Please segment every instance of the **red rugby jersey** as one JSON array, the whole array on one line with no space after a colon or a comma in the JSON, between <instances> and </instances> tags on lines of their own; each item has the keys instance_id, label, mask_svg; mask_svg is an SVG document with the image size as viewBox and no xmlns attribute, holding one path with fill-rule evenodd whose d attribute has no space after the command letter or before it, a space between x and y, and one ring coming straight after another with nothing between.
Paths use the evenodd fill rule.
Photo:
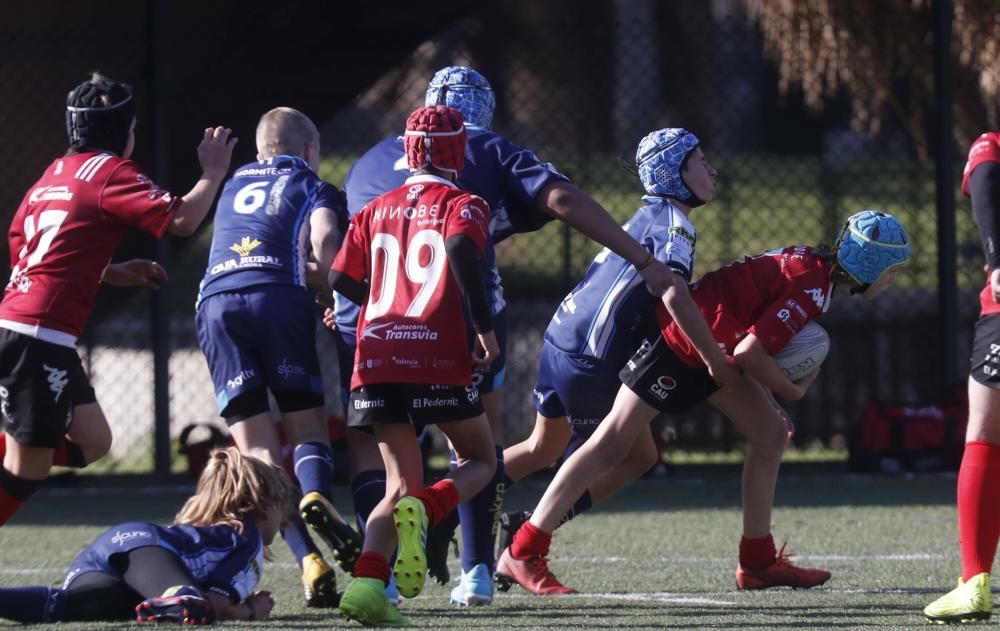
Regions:
<instances>
[{"instance_id":1,"label":"red rugby jersey","mask_svg":"<svg viewBox=\"0 0 1000 631\"><path fill-rule=\"evenodd\" d=\"M0 324L51 341L70 344L80 335L91 312L102 274L129 227L135 227L159 237L163 236L182 201L159 187L133 162L108 153L86 152L59 158L48 167L43 175L28 191L15 214L8 232L12 271L0 307Z\"/></svg>"},{"instance_id":2,"label":"red rugby jersey","mask_svg":"<svg viewBox=\"0 0 1000 631\"><path fill-rule=\"evenodd\" d=\"M461 291L449 268L445 244L450 237L461 234L471 238L481 251L488 240L490 209L484 200L461 190L448 180L428 175L409 177L403 186L373 200L352 218L344 243L332 267L359 281L367 279L371 285L369 299L360 312L352 389L375 383L411 383L453 385L468 385L471 381L471 367Z\"/></svg>"},{"instance_id":3,"label":"red rugby jersey","mask_svg":"<svg viewBox=\"0 0 1000 631\"><path fill-rule=\"evenodd\" d=\"M772 355L782 349L793 336L811 320L827 310L833 287L830 276L833 263L822 259L808 246L793 246L745 258L704 275L693 288L692 297L708 323L717 342L730 354L748 333L755 334ZM663 336L680 358L693 367L704 366L694 347L673 320L660 301L657 305L657 316Z\"/></svg>"},{"instance_id":4,"label":"red rugby jersey","mask_svg":"<svg viewBox=\"0 0 1000 631\"><path fill-rule=\"evenodd\" d=\"M1000 132L987 132L978 137L970 147L967 162L964 169L962 183L962 192L967 196L971 196L970 184L969 180L972 172L976 167L985 162L1000 162ZM981 315L988 315L1000 313L1000 305L993 298L989 283L988 274L986 284L980 295Z\"/></svg>"}]
</instances>

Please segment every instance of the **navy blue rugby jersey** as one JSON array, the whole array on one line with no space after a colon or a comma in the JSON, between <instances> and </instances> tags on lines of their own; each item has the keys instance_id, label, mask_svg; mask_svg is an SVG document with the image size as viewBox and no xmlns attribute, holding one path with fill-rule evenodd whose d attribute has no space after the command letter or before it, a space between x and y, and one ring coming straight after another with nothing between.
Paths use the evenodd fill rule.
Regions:
<instances>
[{"instance_id":1,"label":"navy blue rugby jersey","mask_svg":"<svg viewBox=\"0 0 1000 631\"><path fill-rule=\"evenodd\" d=\"M535 201L539 192L553 181L569 181L550 164L541 162L533 152L518 146L492 131L467 126L468 140L464 166L457 181L458 187L484 199L491 209L490 230L491 240L483 254L482 268L484 284L493 313L498 313L505 305L493 245L514 234L536 231L553 218L538 208ZM353 216L374 198L398 187L410 176L401 135L385 139L367 151L350 169L344 184L349 215ZM337 327L342 331L355 332L359 308L345 298L335 294Z\"/></svg>"},{"instance_id":2,"label":"navy blue rugby jersey","mask_svg":"<svg viewBox=\"0 0 1000 631\"><path fill-rule=\"evenodd\" d=\"M564 298L543 334L547 342L566 353L593 357L621 367L641 343L646 324L650 325L654 319L653 307L657 299L648 289L636 268L620 256L605 248L596 257L577 286ZM644 197L646 202L623 227L631 236L653 253L656 258L672 268L690 283L693 274L696 231L686 215L664 198Z\"/></svg>"},{"instance_id":3,"label":"navy blue rugby jersey","mask_svg":"<svg viewBox=\"0 0 1000 631\"><path fill-rule=\"evenodd\" d=\"M305 286L305 265L309 250L309 218L314 209L326 207L336 212L342 228L346 228L347 216L343 195L336 187L323 181L301 158L285 155L249 163L237 169L224 187L216 208L213 237L207 268L200 286L199 300L217 293L237 290L254 285L273 284Z\"/></svg>"}]
</instances>

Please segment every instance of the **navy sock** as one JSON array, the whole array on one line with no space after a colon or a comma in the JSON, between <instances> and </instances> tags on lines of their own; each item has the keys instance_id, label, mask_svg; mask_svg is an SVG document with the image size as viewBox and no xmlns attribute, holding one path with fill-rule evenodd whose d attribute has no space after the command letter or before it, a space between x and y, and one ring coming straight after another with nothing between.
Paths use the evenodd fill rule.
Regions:
<instances>
[{"instance_id":1,"label":"navy sock","mask_svg":"<svg viewBox=\"0 0 1000 631\"><path fill-rule=\"evenodd\" d=\"M296 447L293 456L295 475L304 494L315 491L324 496L327 500L331 499L333 468L332 452L327 445L317 442L306 442Z\"/></svg>"},{"instance_id":2,"label":"navy sock","mask_svg":"<svg viewBox=\"0 0 1000 631\"><path fill-rule=\"evenodd\" d=\"M557 525L557 528L562 525L583 513L592 507L592 500L589 491L585 491Z\"/></svg>"},{"instance_id":3,"label":"navy sock","mask_svg":"<svg viewBox=\"0 0 1000 631\"><path fill-rule=\"evenodd\" d=\"M359 472L351 482L351 488L356 520L360 533L365 534L367 520L371 512L381 501L385 495L386 485L386 471L379 469Z\"/></svg>"},{"instance_id":4,"label":"navy sock","mask_svg":"<svg viewBox=\"0 0 1000 631\"><path fill-rule=\"evenodd\" d=\"M492 575L494 567L496 538L503 498L505 491L503 449L499 445L496 449L497 457L497 468L492 480L468 502L461 503L458 508L460 519L463 545L461 555L462 572L467 572L480 563L485 563Z\"/></svg>"},{"instance_id":5,"label":"navy sock","mask_svg":"<svg viewBox=\"0 0 1000 631\"><path fill-rule=\"evenodd\" d=\"M0 617L24 623L45 622L61 621L66 608L67 599L65 590L43 586L0 588Z\"/></svg>"},{"instance_id":6,"label":"navy sock","mask_svg":"<svg viewBox=\"0 0 1000 631\"><path fill-rule=\"evenodd\" d=\"M320 551L309 535L306 525L298 514L291 515L285 528L281 530L281 535L291 550L301 568L303 558L309 554L320 554Z\"/></svg>"}]
</instances>

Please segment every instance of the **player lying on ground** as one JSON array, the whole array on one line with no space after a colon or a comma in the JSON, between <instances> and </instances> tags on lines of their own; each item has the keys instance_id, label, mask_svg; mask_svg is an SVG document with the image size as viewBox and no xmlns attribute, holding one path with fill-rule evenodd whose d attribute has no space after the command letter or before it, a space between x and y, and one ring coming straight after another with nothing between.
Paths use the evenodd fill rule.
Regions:
<instances>
[{"instance_id":1,"label":"player lying on ground","mask_svg":"<svg viewBox=\"0 0 1000 631\"><path fill-rule=\"evenodd\" d=\"M47 586L0 588L0 617L27 623L136 619L140 622L182 622L186 624L209 624L217 620L248 620L267 619L275 603L268 592L256 591L264 565L264 554L291 508L292 484L284 470L230 448L213 451L194 492L168 527L145 522L126 522L113 527L101 535L72 561L61 589Z\"/></svg>"},{"instance_id":2,"label":"player lying on ground","mask_svg":"<svg viewBox=\"0 0 1000 631\"><path fill-rule=\"evenodd\" d=\"M892 216L876 211L861 211L847 221L834 250L795 246L744 259L705 275L692 289L692 296L711 325L715 338L746 372L737 383L721 388L713 381L697 352L662 305L655 307L661 334L645 341L620 372L621 383L610 413L601 421L596 431L561 467L529 519L513 536L512 544L502 552L497 564L498 579L516 582L538 595L573 591L561 585L546 567L552 533L582 494L604 483L606 496L629 480L616 471L638 449L648 449L643 443L649 424L658 413L680 414L706 399L732 421L748 442L742 480L743 528L736 582L740 589L758 589L780 585L809 588L829 580L829 571L794 567L783 550L776 552L770 529L775 483L788 432L785 415L770 394L771 390L789 401L801 398L818 373L813 372L798 383L791 383L772 358L808 322L826 311L836 286L872 299L893 285L899 267L909 256L909 240L901 224Z\"/></svg>"},{"instance_id":3,"label":"player lying on ground","mask_svg":"<svg viewBox=\"0 0 1000 631\"><path fill-rule=\"evenodd\" d=\"M25 196L13 218L8 234L12 271L0 307L0 402L6 434L0 437L3 466L0 470L0 523L1 527L41 485L53 464L81 468L108 453L112 439L110 428L76 351L76 343L91 312L99 284L153 285L167 277L162 267L148 260L108 265L129 227L136 227L159 238L168 233L190 236L203 220L228 168L235 140L227 128L206 128L196 151L204 174L182 198L161 189L130 159L134 146L135 104L130 87L96 74L69 93L66 108L66 125L70 146L65 155L52 163Z\"/></svg>"},{"instance_id":4,"label":"player lying on ground","mask_svg":"<svg viewBox=\"0 0 1000 631\"><path fill-rule=\"evenodd\" d=\"M268 392L274 397L293 451L294 470L302 491L305 513L331 547L345 572L350 572L360 551L361 537L338 516L331 503L333 463L326 424L323 387L316 348L314 304L306 285L307 280L325 286L327 273L348 221L341 193L316 175L320 157L319 131L310 119L296 109L280 107L263 114L256 128L257 160L237 169L223 188L215 213L212 244L204 278L200 285L195 318L199 343L208 363L220 410L239 449L278 466L282 463L281 444L269 409ZM337 607L336 572L326 563L299 515L293 515L282 532L300 567L308 607ZM317 262L306 261L310 248Z\"/></svg>"},{"instance_id":5,"label":"player lying on ground","mask_svg":"<svg viewBox=\"0 0 1000 631\"><path fill-rule=\"evenodd\" d=\"M462 188L484 199L491 208L490 240L481 259L481 269L501 354L489 368L474 375L496 444L497 470L486 487L428 533L428 572L443 585L449 581L446 553L460 516L463 545L461 559L462 577L451 593L451 602L461 605L484 605L492 602L496 526L505 488L502 411L502 389L505 376L506 306L493 245L515 234L537 230L556 217L619 255L658 294L672 286L673 275L605 211L601 205L529 150L516 145L491 129L496 97L487 79L469 67L446 67L435 73L426 90L425 105L446 105L462 112L468 135L465 166L456 183ZM375 197L398 186L408 177L402 136L396 135L373 146L352 167L344 183L350 213L356 212ZM382 499L385 475L378 449L371 437L349 429L348 436L352 465L352 487L359 523L363 523L372 507ZM343 361L353 356L358 309L347 300L338 299L336 315L339 353ZM350 363L341 370L342 378L350 378ZM466 332L471 345L475 333L471 328Z\"/></svg>"},{"instance_id":6,"label":"player lying on ground","mask_svg":"<svg viewBox=\"0 0 1000 631\"><path fill-rule=\"evenodd\" d=\"M975 327L968 384L969 412L965 448L957 482L957 505L962 572L958 587L925 607L924 614L930 622L961 622L990 619L992 607L990 576L1000 534L1000 503L997 499L1000 488L1000 351L1000 212L1000 132L988 132L977 138L970 148L962 182L963 194L970 196L987 263L986 285L980 294L980 315Z\"/></svg>"},{"instance_id":7,"label":"player lying on ground","mask_svg":"<svg viewBox=\"0 0 1000 631\"><path fill-rule=\"evenodd\" d=\"M489 208L482 199L460 190L454 183L464 163L466 134L461 113L445 106L419 108L407 118L405 142L407 161L413 175L399 188L375 199L351 220L349 230L329 276L332 288L362 306L348 414L348 425L372 429L387 471L387 493L368 518L363 552L355 566L355 577L339 602L343 615L369 625L405 625L408 621L391 605L385 590L390 576L389 559L399 544L393 573L400 595L413 598L423 589L427 569L425 545L428 525L437 523L459 504L477 494L493 476L496 464L490 428L472 378L472 366L487 368L499 351L477 261L488 243ZM427 424L436 424L452 443L459 463L444 479L424 489L423 462L415 430ZM463 294L478 340L471 358L466 344Z\"/></svg>"}]
</instances>

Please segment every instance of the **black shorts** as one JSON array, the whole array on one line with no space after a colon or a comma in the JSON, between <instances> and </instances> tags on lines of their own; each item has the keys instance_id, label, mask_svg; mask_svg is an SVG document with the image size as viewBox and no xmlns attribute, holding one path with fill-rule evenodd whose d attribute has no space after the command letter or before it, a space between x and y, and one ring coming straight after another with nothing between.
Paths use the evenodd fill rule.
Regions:
<instances>
[{"instance_id":1,"label":"black shorts","mask_svg":"<svg viewBox=\"0 0 1000 631\"><path fill-rule=\"evenodd\" d=\"M348 411L348 427L365 428L378 423L409 423L417 427L444 422L462 420L478 417L484 412L478 390L473 386L434 385L401 383L386 383L363 386L351 392Z\"/></svg>"},{"instance_id":2,"label":"black shorts","mask_svg":"<svg viewBox=\"0 0 1000 631\"><path fill-rule=\"evenodd\" d=\"M994 389L1000 389L1000 313L981 317L977 321L974 328L974 335L970 363L970 376L976 381L981 384Z\"/></svg>"},{"instance_id":3,"label":"black shorts","mask_svg":"<svg viewBox=\"0 0 1000 631\"><path fill-rule=\"evenodd\" d=\"M0 407L5 431L20 445L42 448L57 448L71 424L73 408L78 405L96 402L96 397L76 350L5 329L0 327Z\"/></svg>"},{"instance_id":4,"label":"black shorts","mask_svg":"<svg viewBox=\"0 0 1000 631\"><path fill-rule=\"evenodd\" d=\"M641 399L661 412L668 414L677 414L685 412L706 399L719 388L706 368L693 368L681 360L660 335L653 341L646 339L618 375L622 383Z\"/></svg>"}]
</instances>

